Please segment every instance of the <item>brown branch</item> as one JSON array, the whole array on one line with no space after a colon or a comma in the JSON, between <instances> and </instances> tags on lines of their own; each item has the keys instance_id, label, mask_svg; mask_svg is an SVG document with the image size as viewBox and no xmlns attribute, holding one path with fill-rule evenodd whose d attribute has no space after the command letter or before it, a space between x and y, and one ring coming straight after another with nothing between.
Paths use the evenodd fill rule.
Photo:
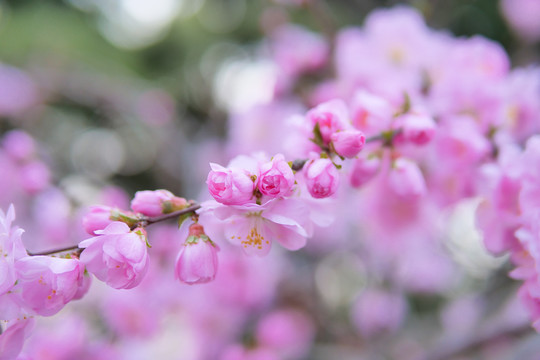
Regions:
<instances>
[{"instance_id":1,"label":"brown branch","mask_svg":"<svg viewBox=\"0 0 540 360\"><path fill-rule=\"evenodd\" d=\"M59 253L71 251L76 252L74 251L81 252L79 251L83 249L79 249L78 245L74 245L76 246L71 246L52 250L40 252L28 252L29 257L30 256L34 256L51 255L57 253Z\"/></svg>"},{"instance_id":2,"label":"brown branch","mask_svg":"<svg viewBox=\"0 0 540 360\"><path fill-rule=\"evenodd\" d=\"M157 223L177 217L186 214L193 212L201 208L201 204L193 204L187 208L157 217L150 218L146 217L142 217L138 222L131 227L132 230L138 227L143 227ZM71 251L78 253L79 256L84 249L79 249L78 245L72 246L56 249L40 252L28 252L28 256L32 256L49 255Z\"/></svg>"},{"instance_id":3,"label":"brown branch","mask_svg":"<svg viewBox=\"0 0 540 360\"><path fill-rule=\"evenodd\" d=\"M146 218L144 221L146 225L150 225L156 223L170 219L186 214L193 212L201 208L201 204L194 204L187 208L174 212L157 217L151 218Z\"/></svg>"}]
</instances>

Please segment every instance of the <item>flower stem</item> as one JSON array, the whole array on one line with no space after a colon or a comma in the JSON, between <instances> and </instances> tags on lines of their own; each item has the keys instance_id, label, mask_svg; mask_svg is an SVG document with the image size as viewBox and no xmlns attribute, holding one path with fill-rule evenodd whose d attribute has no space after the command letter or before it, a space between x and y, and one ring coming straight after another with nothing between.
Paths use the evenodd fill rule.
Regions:
<instances>
[{"instance_id":1,"label":"flower stem","mask_svg":"<svg viewBox=\"0 0 540 360\"><path fill-rule=\"evenodd\" d=\"M157 223L177 217L186 214L193 213L197 210L201 208L201 204L192 204L192 205L184 209L160 216L151 218L143 217L131 227L132 230L138 227L143 227ZM49 255L71 251L76 252L80 254L84 249L80 249L77 244L73 246L66 247L40 252L28 252L29 257L30 256Z\"/></svg>"},{"instance_id":2,"label":"flower stem","mask_svg":"<svg viewBox=\"0 0 540 360\"><path fill-rule=\"evenodd\" d=\"M83 249L79 249L78 245L74 245L76 246L72 246L56 249L47 251L39 252L28 252L28 255L31 256L50 255L57 253L59 253L71 251L81 250Z\"/></svg>"},{"instance_id":3,"label":"flower stem","mask_svg":"<svg viewBox=\"0 0 540 360\"><path fill-rule=\"evenodd\" d=\"M186 214L193 212L201 208L201 204L193 204L187 208L167 214L157 217L151 218L147 218L138 223L136 227L142 225L142 221L143 223L144 221L144 225L149 225L160 222L180 216Z\"/></svg>"}]
</instances>

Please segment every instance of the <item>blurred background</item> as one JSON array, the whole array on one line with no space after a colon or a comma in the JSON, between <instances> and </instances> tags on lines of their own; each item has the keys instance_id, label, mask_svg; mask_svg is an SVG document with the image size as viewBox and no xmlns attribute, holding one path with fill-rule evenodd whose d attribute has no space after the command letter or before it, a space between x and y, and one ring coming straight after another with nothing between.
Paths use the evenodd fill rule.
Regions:
<instances>
[{"instance_id":1,"label":"blurred background","mask_svg":"<svg viewBox=\"0 0 540 360\"><path fill-rule=\"evenodd\" d=\"M540 8L513 7L494 0L419 0L403 1L333 0L325 2L282 0L60 0L40 1L0 0L0 138L22 159L17 164L0 155L0 208L16 203L19 224L27 230L24 240L30 250L73 244L87 237L77 227L82 208L97 203L125 206L137 190L164 188L190 199L207 198L204 182L211 162L226 164L235 153L226 146L231 135L230 116L273 100L275 78L269 57L269 37L278 26L290 22L330 37L341 27L360 26L370 10L402 4L419 9L429 27L461 36L479 34L502 44L516 67L538 63L540 56ZM144 359L148 357L166 359L212 359L223 353L223 359L415 359L434 347L432 359L538 359L540 344L515 300L516 286L506 275L510 268L505 258L493 259L482 248L472 220L475 205L473 200L451 215L449 237L456 240L446 250L460 267L459 283L437 289L404 294L382 291L386 282L365 270L370 261L329 243L300 252L254 262L225 254L221 265L227 278L213 288L182 287L178 292L179 304L162 300L172 295L157 289L155 274L140 291L117 293L94 282L95 289L80 305L72 304L56 319L48 319L58 332L38 331L25 351L31 359L112 358ZM482 329L498 323L499 317L515 319L517 329L485 347L472 344L467 353L448 357L436 353L439 342L443 353L473 334L483 318ZM303 94L322 74L311 74L293 90L299 102L292 107L311 105ZM166 245L153 248L163 268L174 263ZM255 351L260 344L288 349L278 357ZM222 284L230 284L231 278L240 278L235 285L242 299L226 294ZM173 238L174 226L156 229L156 237ZM182 326L164 319L163 302ZM73 330L84 328L84 336L72 338ZM473 238L472 244L461 242L461 238ZM214 304L207 303L209 296L218 298ZM372 324L358 321L372 316ZM446 267L449 279L455 269ZM421 272L429 273L432 269L427 265ZM16 132L19 128L32 138Z\"/></svg>"},{"instance_id":2,"label":"blurred background","mask_svg":"<svg viewBox=\"0 0 540 360\"><path fill-rule=\"evenodd\" d=\"M436 29L448 29L457 36L480 34L501 43L511 55L514 64L521 65L538 60L539 44L527 41L509 27L500 11L500 4L494 0L454 1L332 1L315 10L310 6L291 6L269 1L226 0L220 1L189 0L134 0L4 1L0 1L0 59L3 64L0 75L8 80L1 83L0 131L5 132L14 127L22 128L39 139L49 139L46 150L55 160L54 166L58 179L73 175L93 184L106 180L121 186L130 192L145 188L166 188L196 197L201 173L191 176L193 170L186 171L185 163L202 154L194 154L192 144L212 139L218 141L227 135L227 112L257 101L250 92L268 73L268 65L256 59L263 45L262 38L275 26L288 20L318 32L325 32L327 28L361 24L364 17L375 7L408 4L417 8L425 15L427 24ZM176 141L155 141L163 136L169 136ZM99 137L100 147L92 146ZM15 103L8 104L10 98L17 98Z\"/></svg>"}]
</instances>

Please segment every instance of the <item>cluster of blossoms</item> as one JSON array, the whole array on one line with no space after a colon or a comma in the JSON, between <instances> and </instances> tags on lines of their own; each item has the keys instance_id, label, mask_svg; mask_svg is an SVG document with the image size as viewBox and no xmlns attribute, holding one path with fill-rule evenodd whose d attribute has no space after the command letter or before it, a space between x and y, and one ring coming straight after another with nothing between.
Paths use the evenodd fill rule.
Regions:
<instances>
[{"instance_id":1,"label":"cluster of blossoms","mask_svg":"<svg viewBox=\"0 0 540 360\"><path fill-rule=\"evenodd\" d=\"M112 206L95 206L81 219L84 230L92 236L70 249L40 254L29 253L21 243L22 230L12 226L14 208L0 214L0 318L8 322L0 337L0 359L17 358L34 316L53 316L68 303L84 296L90 285L90 274L113 288L155 291L162 281L150 261L147 226L177 217L183 242L171 262L167 243L155 251L165 264L174 263L174 277L186 284L218 282L218 263L226 285L236 291L212 290L193 295L193 299L211 298L214 293L219 301L236 305L233 316L243 308L255 308L269 298L257 284L266 271L252 271L226 248L229 243L240 247L245 255L262 257L270 253L274 241L290 251L306 247L308 239L330 230L333 248L345 241L362 243L362 255L382 280L363 292L353 306L354 324L365 338L397 330L403 323L408 307L400 292L440 293L452 284L454 265L441 251L440 234L435 216L470 198L481 198L476 220L488 250L497 254L509 251L516 267L511 276L524 281L519 294L532 313L535 327L540 330L540 238L539 183L540 139L535 135L540 129L540 72L535 68L511 70L508 57L498 44L477 36L466 40L428 29L418 13L405 7L376 11L367 18L364 28L350 28L337 33L334 55L322 37L298 27L282 27L274 30L272 49L278 71L274 99L232 116L230 155L238 155L225 167L211 162L206 183L211 199L198 204L163 190L136 192L129 210ZM305 355L314 333L310 318L295 309L282 309L259 320L254 347L224 341L222 359L298 358ZM33 161L31 143L23 133L15 132L5 139L9 154L0 158L10 166L26 166ZM330 65L331 54L336 76L316 85L300 103L293 84L303 76ZM110 312L110 318L126 317L153 324L140 313L141 301L130 300L125 304L119 300ZM33 170L27 191L38 191L48 185L48 172ZM273 122L262 138L253 135L244 124L248 122ZM365 237L348 239L338 229L346 221L361 229ZM115 328L116 333L144 336L152 330L132 324ZM210 316L197 325L203 329L215 319ZM247 285L235 282L239 274L247 279ZM234 320L221 317L218 322L227 324ZM168 297L164 289L156 297L160 299ZM284 329L283 333L274 333L276 326ZM295 35L292 44L287 34ZM297 40L306 46L295 47ZM328 228L333 219L338 225Z\"/></svg>"},{"instance_id":2,"label":"cluster of blossoms","mask_svg":"<svg viewBox=\"0 0 540 360\"><path fill-rule=\"evenodd\" d=\"M512 276L525 281L520 294L536 319L540 313L538 292L537 245L539 241L535 217L537 212L534 150L535 136L540 129L540 71L535 67L510 69L510 59L499 44L481 37L455 38L445 32L429 30L418 13L409 8L397 8L372 12L362 28L350 28L339 31L335 40L333 57L326 60L337 74L301 94L303 102L291 104L291 98L298 99L294 86L280 87L272 101L234 114L231 121L232 153L274 149L279 138L285 155L291 159L313 159L313 151L327 163L343 166L338 172L330 167L317 166L317 172L326 169L322 184L348 183L359 192L341 185L334 200L340 208L353 209L352 213L369 214L369 221L341 212L342 219L360 227L366 240L362 242L362 258L369 258L379 276L389 279L395 287L415 292L439 293L450 287L461 274L444 253L440 224L442 216L470 199L481 199L476 218L487 249L495 255L511 250L513 262L519 266ZM362 132L369 141L350 161L339 161L349 155L333 142L342 136L348 136L349 129ZM305 65L307 55L292 47L290 58L297 59L295 77L319 71ZM307 186L313 198L325 193L324 186L310 186L310 166L304 166L302 178L297 176L298 187ZM312 39L316 34L304 29L305 42L320 48L315 53L324 53L327 46ZM254 122L268 131L260 136L242 124ZM525 7L507 1L502 6L513 11ZM306 116L295 115L307 105ZM288 45L284 40L276 48ZM265 126L269 121L280 125ZM287 26L274 31L287 31ZM296 27L296 37L302 32Z\"/></svg>"}]
</instances>

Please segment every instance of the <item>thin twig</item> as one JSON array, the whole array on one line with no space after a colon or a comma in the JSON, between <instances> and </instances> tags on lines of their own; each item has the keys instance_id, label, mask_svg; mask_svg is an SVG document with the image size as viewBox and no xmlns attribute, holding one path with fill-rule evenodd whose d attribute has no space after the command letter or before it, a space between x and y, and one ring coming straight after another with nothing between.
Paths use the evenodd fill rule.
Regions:
<instances>
[{"instance_id":1,"label":"thin twig","mask_svg":"<svg viewBox=\"0 0 540 360\"><path fill-rule=\"evenodd\" d=\"M52 255L51 254L73 251L74 252L80 250L78 246L79 245L73 245L75 246L71 246L57 249L47 251L39 252L28 252L28 255L31 256Z\"/></svg>"},{"instance_id":2,"label":"thin twig","mask_svg":"<svg viewBox=\"0 0 540 360\"><path fill-rule=\"evenodd\" d=\"M182 210L181 210L167 214L164 215L159 217L149 218L145 220L146 224L149 225L159 222L174 218L179 216L193 212L201 208L201 204L195 204L191 206Z\"/></svg>"},{"instance_id":3,"label":"thin twig","mask_svg":"<svg viewBox=\"0 0 540 360\"><path fill-rule=\"evenodd\" d=\"M138 227L150 225L170 219L186 214L193 212L201 208L201 204L194 204L190 206L190 207L161 216L152 218L142 217L136 224L132 226L132 230ZM80 254L84 249L80 249L77 245L56 249L40 252L28 252L29 256L49 255L71 251L76 252Z\"/></svg>"}]
</instances>

